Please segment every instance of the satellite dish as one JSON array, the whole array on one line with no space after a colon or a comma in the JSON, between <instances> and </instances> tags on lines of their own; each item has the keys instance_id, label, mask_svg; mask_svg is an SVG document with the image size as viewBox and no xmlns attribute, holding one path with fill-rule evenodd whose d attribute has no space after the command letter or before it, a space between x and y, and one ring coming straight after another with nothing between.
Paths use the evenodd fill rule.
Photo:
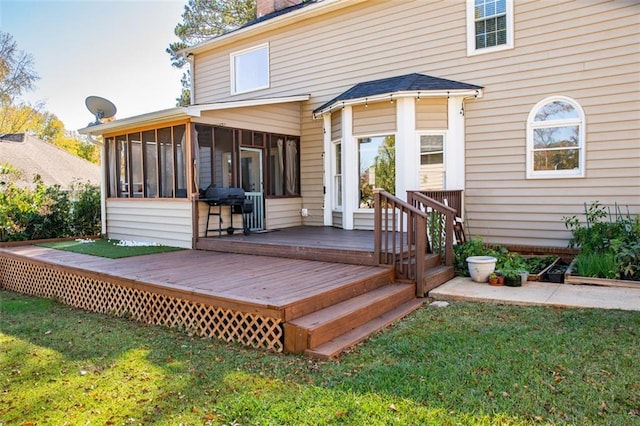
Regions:
<instances>
[{"instance_id":1,"label":"satellite dish","mask_svg":"<svg viewBox=\"0 0 640 426\"><path fill-rule=\"evenodd\" d=\"M101 97L95 96L90 96L86 98L85 103L90 112L95 115L95 122L89 124L89 126L97 125L101 124L103 119L107 119L113 117L117 111L115 105L107 99Z\"/></svg>"}]
</instances>

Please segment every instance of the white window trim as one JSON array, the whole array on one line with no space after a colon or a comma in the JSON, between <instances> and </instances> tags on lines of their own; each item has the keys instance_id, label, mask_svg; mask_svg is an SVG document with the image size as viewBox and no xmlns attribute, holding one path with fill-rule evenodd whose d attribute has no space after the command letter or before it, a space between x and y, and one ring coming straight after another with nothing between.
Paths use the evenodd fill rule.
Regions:
<instances>
[{"instance_id":1,"label":"white window trim","mask_svg":"<svg viewBox=\"0 0 640 426\"><path fill-rule=\"evenodd\" d=\"M265 43L238 51L230 53L230 78L231 80L230 85L231 93L232 95L246 93L255 91L265 89L270 87L270 50L269 43ZM244 54L260 50L266 48L267 52L267 70L266 68L267 76L267 84L262 86L256 87L246 90L240 91L236 90L235 58Z\"/></svg>"},{"instance_id":2,"label":"white window trim","mask_svg":"<svg viewBox=\"0 0 640 426\"><path fill-rule=\"evenodd\" d=\"M579 103L575 100L569 97L563 96L552 96L544 99L537 103L531 110L527 119L526 136L526 179L533 179L574 178L585 178L586 150L586 123L584 111ZM566 170L554 170L534 171L533 152L533 130L536 128L547 127L564 126L567 125L579 125L579 142L578 147L580 156L578 169ZM534 125L534 120L537 113L544 105L556 101L565 102L571 104L576 110L581 117L574 119L547 121L540 125Z\"/></svg>"},{"instance_id":3,"label":"white window trim","mask_svg":"<svg viewBox=\"0 0 640 426\"><path fill-rule=\"evenodd\" d=\"M514 48L514 7L513 0L506 0L507 32L507 40L506 44L484 48L476 49L475 44L475 5L474 0L467 0L466 18L467 30L467 56L471 56L488 53L506 50Z\"/></svg>"},{"instance_id":4,"label":"white window trim","mask_svg":"<svg viewBox=\"0 0 640 426\"><path fill-rule=\"evenodd\" d=\"M336 172L336 157L337 145L340 144L341 146L341 172L340 177L342 189L342 196L344 196L344 156L342 150L342 139L331 140L331 203L332 211L339 212L343 212L343 206L344 202L342 198L338 199L337 195L338 189L335 184ZM338 206L338 202L340 203Z\"/></svg>"}]
</instances>

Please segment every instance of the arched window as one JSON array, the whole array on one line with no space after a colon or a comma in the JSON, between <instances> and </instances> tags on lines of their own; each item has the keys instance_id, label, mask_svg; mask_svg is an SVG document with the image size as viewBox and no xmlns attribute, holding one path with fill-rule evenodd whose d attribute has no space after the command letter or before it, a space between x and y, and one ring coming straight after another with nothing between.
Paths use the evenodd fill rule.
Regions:
<instances>
[{"instance_id":1,"label":"arched window","mask_svg":"<svg viewBox=\"0 0 640 426\"><path fill-rule=\"evenodd\" d=\"M529 114L527 125L527 178L548 178L585 177L585 122L584 113L580 105L573 99L562 96L548 97L537 104Z\"/></svg>"}]
</instances>

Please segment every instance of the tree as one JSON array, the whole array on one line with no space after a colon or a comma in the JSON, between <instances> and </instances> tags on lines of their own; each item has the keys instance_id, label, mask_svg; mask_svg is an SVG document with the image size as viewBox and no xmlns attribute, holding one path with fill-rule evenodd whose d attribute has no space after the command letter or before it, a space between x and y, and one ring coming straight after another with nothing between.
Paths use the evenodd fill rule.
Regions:
<instances>
[{"instance_id":1,"label":"tree","mask_svg":"<svg viewBox=\"0 0 640 426\"><path fill-rule=\"evenodd\" d=\"M8 33L0 31L0 133L15 133L25 126L33 117L33 112L41 108L42 104L31 107L25 104L15 105L15 99L26 91L33 89L35 82L39 78L34 69L33 58L28 54L17 49L17 45L12 36Z\"/></svg>"},{"instance_id":2,"label":"tree","mask_svg":"<svg viewBox=\"0 0 640 426\"><path fill-rule=\"evenodd\" d=\"M17 49L17 45L12 36L8 33L0 31L0 106L4 106L12 104L15 98L28 90L33 89L35 83L39 78L34 69L34 64L32 56Z\"/></svg>"},{"instance_id":3,"label":"tree","mask_svg":"<svg viewBox=\"0 0 640 426\"><path fill-rule=\"evenodd\" d=\"M180 41L171 43L166 50L171 57L171 65L181 69L186 63L186 59L178 54L179 51L230 31L254 19L256 15L255 0L189 0L182 16L183 22L176 25L174 32ZM191 77L188 71L183 74L181 81L182 85L182 94L176 99L178 106L188 105L190 101L190 93Z\"/></svg>"}]
</instances>

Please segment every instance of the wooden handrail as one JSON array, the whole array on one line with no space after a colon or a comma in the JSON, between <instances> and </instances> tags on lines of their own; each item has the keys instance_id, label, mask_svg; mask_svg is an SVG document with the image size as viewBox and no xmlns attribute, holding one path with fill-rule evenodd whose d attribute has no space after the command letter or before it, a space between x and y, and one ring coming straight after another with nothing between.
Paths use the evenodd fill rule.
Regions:
<instances>
[{"instance_id":1,"label":"wooden handrail","mask_svg":"<svg viewBox=\"0 0 640 426\"><path fill-rule=\"evenodd\" d=\"M377 264L388 264L394 266L399 277L416 282L416 293L418 297L424 297L425 292L423 282L425 267L425 255L427 251L427 214L410 204L383 190L376 190L374 194L374 253Z\"/></svg>"}]
</instances>

